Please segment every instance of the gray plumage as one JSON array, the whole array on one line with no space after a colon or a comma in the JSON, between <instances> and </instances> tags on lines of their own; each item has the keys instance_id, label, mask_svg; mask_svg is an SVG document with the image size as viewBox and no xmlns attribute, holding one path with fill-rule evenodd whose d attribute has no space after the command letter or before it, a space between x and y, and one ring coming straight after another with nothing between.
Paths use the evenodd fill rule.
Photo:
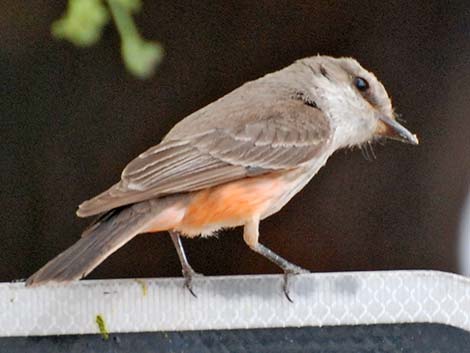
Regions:
<instances>
[{"instance_id":1,"label":"gray plumage","mask_svg":"<svg viewBox=\"0 0 470 353\"><path fill-rule=\"evenodd\" d=\"M151 200L116 209L105 215L84 232L80 240L49 262L33 275L27 279L26 286L36 286L46 282L67 282L73 280L77 280L85 276L103 261L111 254L138 234L153 220L156 215L174 202L177 197L173 196L158 200Z\"/></svg>"}]
</instances>

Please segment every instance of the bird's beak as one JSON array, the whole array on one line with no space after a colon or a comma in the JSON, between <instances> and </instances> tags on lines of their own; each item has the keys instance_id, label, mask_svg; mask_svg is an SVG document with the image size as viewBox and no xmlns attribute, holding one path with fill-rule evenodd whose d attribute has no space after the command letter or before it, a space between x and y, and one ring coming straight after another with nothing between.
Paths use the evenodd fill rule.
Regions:
<instances>
[{"instance_id":1,"label":"bird's beak","mask_svg":"<svg viewBox=\"0 0 470 353\"><path fill-rule=\"evenodd\" d=\"M412 133L394 119L387 116L383 114L376 114L379 121L379 125L377 129L377 134L384 137L415 145L419 145L419 141L416 135Z\"/></svg>"}]
</instances>

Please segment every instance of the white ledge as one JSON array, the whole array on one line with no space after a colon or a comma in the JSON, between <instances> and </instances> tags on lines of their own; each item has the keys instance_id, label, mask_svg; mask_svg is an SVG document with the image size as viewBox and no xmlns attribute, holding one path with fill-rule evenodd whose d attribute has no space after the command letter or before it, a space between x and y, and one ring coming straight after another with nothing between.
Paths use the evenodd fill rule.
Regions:
<instances>
[{"instance_id":1,"label":"white ledge","mask_svg":"<svg viewBox=\"0 0 470 353\"><path fill-rule=\"evenodd\" d=\"M194 289L199 297L195 298L183 287L183 280L179 278L107 280L85 280L62 286L47 286L35 288L26 288L23 283L0 283L0 336L58 335L99 333L96 316L101 315L109 332L177 331L188 330L285 327L339 325L410 323L415 322L442 323L470 331L470 279L458 275L433 271L384 271L375 272L318 273L298 276L292 280L292 304L286 299L281 289L283 277L279 275L254 276L206 277L194 279Z\"/></svg>"}]
</instances>

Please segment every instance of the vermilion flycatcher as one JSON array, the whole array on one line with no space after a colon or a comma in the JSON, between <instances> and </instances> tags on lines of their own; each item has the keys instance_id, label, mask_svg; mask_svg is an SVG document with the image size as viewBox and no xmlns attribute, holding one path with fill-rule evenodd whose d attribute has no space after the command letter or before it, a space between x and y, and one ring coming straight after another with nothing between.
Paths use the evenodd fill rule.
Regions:
<instances>
[{"instance_id":1,"label":"vermilion flycatcher","mask_svg":"<svg viewBox=\"0 0 470 353\"><path fill-rule=\"evenodd\" d=\"M79 279L86 275L110 255L139 233L169 231L179 256L186 285L191 290L191 278L195 273L186 258L179 236L194 237L200 235L209 235L222 228L244 226L244 240L249 247L282 268L285 274L284 290L287 296L288 275L307 272L284 259L259 243L259 221L278 211L307 184L333 153L340 148L368 143L379 138L386 137L414 144L418 143L417 138L396 121L390 99L384 87L373 74L365 70L354 59L317 56L303 59L281 70L247 83L216 101L183 119L165 136L161 143L147 150L128 164L122 173L120 181L104 192L80 205L77 214L81 217L101 215L82 235L80 240L48 263L26 281L30 286L51 282L66 282Z\"/></svg>"}]
</instances>

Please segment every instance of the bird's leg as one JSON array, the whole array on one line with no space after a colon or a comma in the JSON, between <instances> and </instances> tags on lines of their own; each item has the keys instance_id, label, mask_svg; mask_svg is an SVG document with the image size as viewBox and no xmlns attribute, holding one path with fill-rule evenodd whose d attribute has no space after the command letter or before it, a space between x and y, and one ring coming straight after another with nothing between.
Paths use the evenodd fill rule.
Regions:
<instances>
[{"instance_id":1,"label":"bird's leg","mask_svg":"<svg viewBox=\"0 0 470 353\"><path fill-rule=\"evenodd\" d=\"M182 273L185 280L185 286L195 298L197 296L193 290L192 281L193 277L202 275L193 270L188 261L181 241L180 234L174 231L169 231L172 240L178 255L181 265L182 269Z\"/></svg>"},{"instance_id":2,"label":"bird's leg","mask_svg":"<svg viewBox=\"0 0 470 353\"><path fill-rule=\"evenodd\" d=\"M282 269L284 273L284 277L283 290L286 297L290 302L293 302L290 296L290 282L289 280L293 275L309 273L309 271L298 266L288 261L277 254L265 246L259 243L258 242L255 246L251 247L252 250L263 256L275 264Z\"/></svg>"},{"instance_id":3,"label":"bird's leg","mask_svg":"<svg viewBox=\"0 0 470 353\"><path fill-rule=\"evenodd\" d=\"M292 301L289 294L290 289L289 286L290 283L289 280L292 275L309 273L309 271L298 266L288 261L257 241L259 237L259 219L254 219L245 224L244 231L244 239L248 246L254 251L263 256L275 264L283 270L284 274L284 279L283 290L286 297L291 303Z\"/></svg>"}]
</instances>

